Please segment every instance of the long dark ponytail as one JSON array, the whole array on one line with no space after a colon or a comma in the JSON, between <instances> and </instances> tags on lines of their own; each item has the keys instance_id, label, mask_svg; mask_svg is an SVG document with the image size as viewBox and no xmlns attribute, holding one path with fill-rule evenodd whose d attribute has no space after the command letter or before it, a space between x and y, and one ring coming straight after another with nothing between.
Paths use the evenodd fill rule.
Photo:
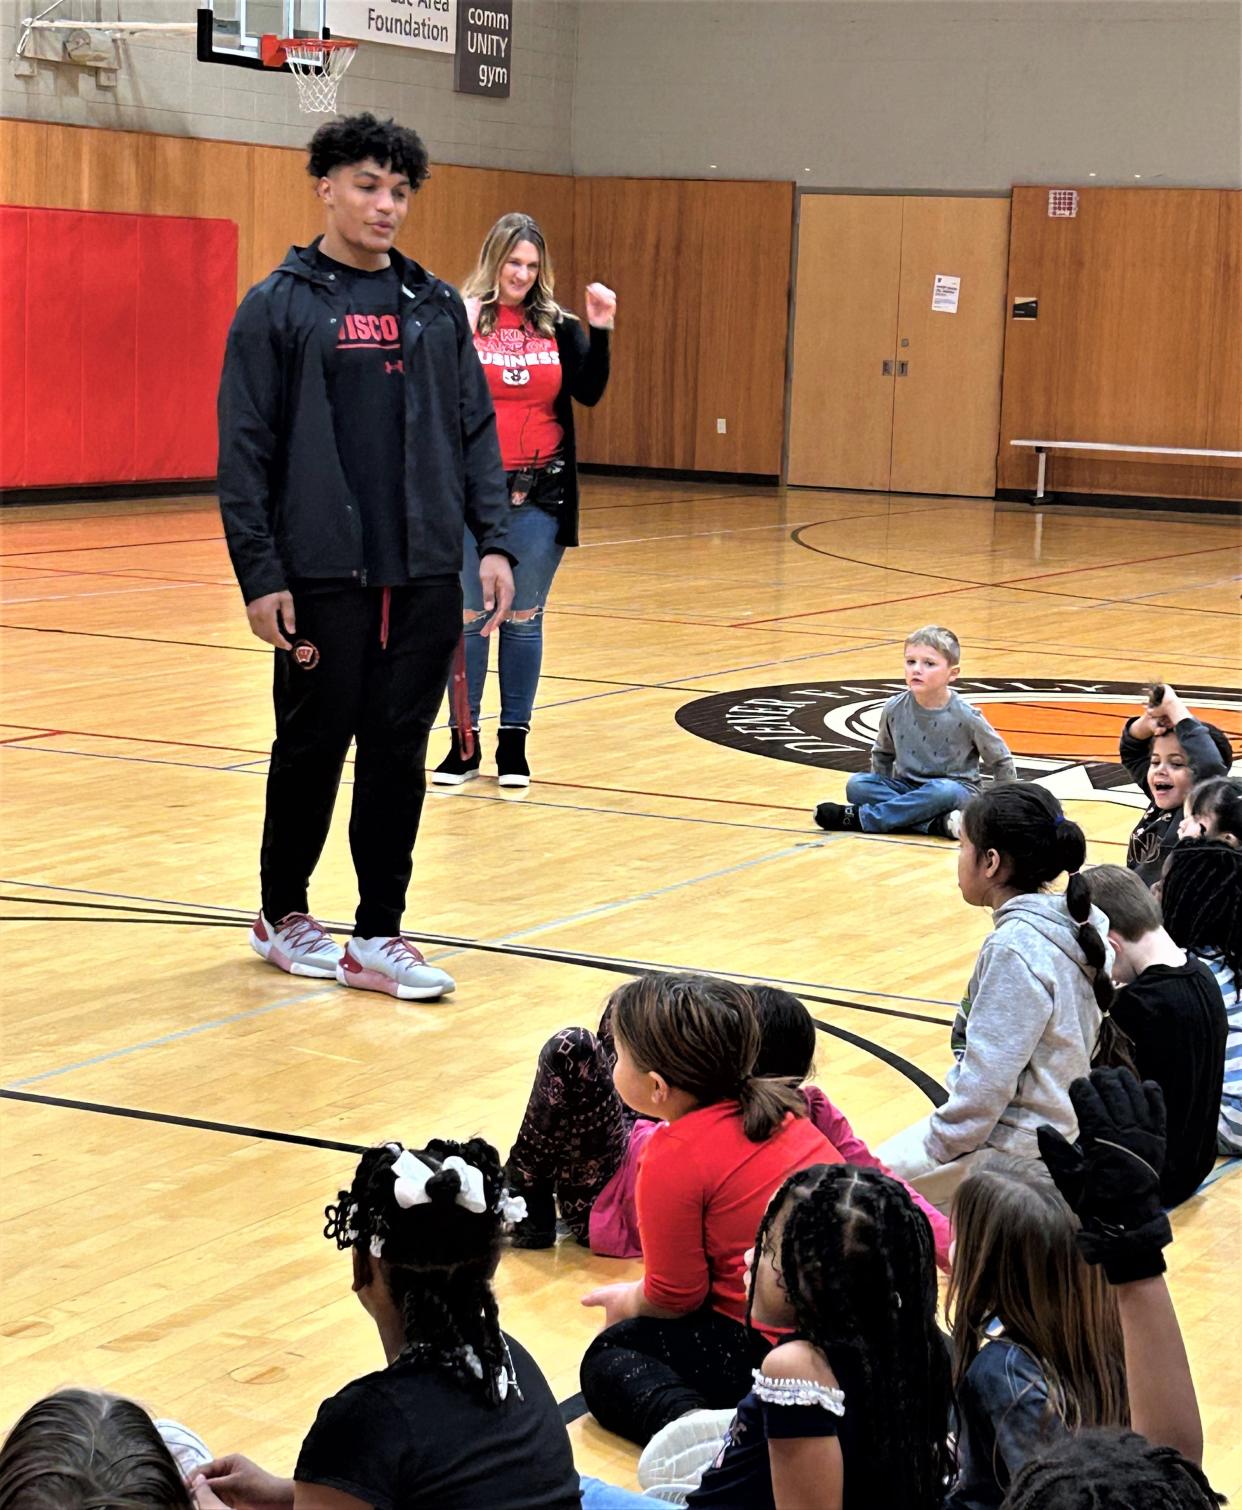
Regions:
<instances>
[{"instance_id":1,"label":"long dark ponytail","mask_svg":"<svg viewBox=\"0 0 1242 1510\"><path fill-rule=\"evenodd\" d=\"M1086 858L1086 838L1079 824L1066 817L1056 796L1036 783L1016 782L992 787L972 800L963 811L963 830L977 852L995 851L1007 862L1007 884L1023 894L1045 890L1061 873L1070 873L1065 898L1070 917L1076 925L1075 936L1085 959L1095 1001L1102 1015L1096 1050L1103 1063L1131 1065L1124 1035L1110 1017L1115 991L1106 968L1107 952L1104 940L1090 921L1091 892L1081 870Z\"/></svg>"}]
</instances>

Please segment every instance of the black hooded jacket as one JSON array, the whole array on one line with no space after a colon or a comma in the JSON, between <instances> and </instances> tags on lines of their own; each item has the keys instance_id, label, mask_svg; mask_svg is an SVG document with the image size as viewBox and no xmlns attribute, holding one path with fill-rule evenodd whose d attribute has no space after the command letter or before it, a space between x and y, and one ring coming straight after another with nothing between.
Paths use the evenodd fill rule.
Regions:
<instances>
[{"instance_id":1,"label":"black hooded jacket","mask_svg":"<svg viewBox=\"0 0 1242 1510\"><path fill-rule=\"evenodd\" d=\"M291 248L283 264L246 294L230 327L218 399L219 443L218 494L230 556L245 602L288 588L292 579L366 580L361 519L339 458L325 370L337 337L331 283L315 261L318 239L307 248ZM405 389L405 499L408 566L411 577L455 575L461 570L465 526L471 529L481 554L505 550L509 502L490 394L476 355L464 306L456 290L394 250L390 254L402 282L401 341Z\"/></svg>"}]
</instances>

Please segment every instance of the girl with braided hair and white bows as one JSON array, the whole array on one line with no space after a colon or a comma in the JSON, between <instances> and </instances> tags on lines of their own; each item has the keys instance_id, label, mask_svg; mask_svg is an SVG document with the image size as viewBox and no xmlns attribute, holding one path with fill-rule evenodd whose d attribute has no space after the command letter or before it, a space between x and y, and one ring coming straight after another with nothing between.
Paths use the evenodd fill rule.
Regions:
<instances>
[{"instance_id":1,"label":"girl with braided hair and white bows","mask_svg":"<svg viewBox=\"0 0 1242 1510\"><path fill-rule=\"evenodd\" d=\"M351 1185L327 1208L324 1235L352 1255L352 1289L378 1329L386 1367L351 1382L323 1403L302 1445L292 1479L280 1479L237 1454L215 1460L200 1470L200 1478L233 1510L414 1510L478 1510L578 1510L583 1503L603 1510L633 1502L630 1493L579 1480L557 1402L533 1357L501 1328L492 1281L510 1225L523 1214L524 1203L506 1190L497 1151L477 1137L464 1144L438 1139L415 1151L393 1141L364 1152Z\"/></svg>"}]
</instances>

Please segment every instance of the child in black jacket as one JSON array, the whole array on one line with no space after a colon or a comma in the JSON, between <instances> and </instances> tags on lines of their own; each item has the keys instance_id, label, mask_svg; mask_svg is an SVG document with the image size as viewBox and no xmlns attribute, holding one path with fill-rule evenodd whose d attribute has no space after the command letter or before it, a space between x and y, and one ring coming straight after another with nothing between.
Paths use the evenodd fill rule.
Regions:
<instances>
[{"instance_id":1,"label":"child in black jacket","mask_svg":"<svg viewBox=\"0 0 1242 1510\"><path fill-rule=\"evenodd\" d=\"M1127 721L1120 738L1120 759L1150 803L1130 837L1126 863L1149 887L1159 880L1165 859L1178 840L1178 830L1186 798L1195 783L1228 773L1234 755L1229 740L1219 728L1194 718L1175 690L1160 683L1151 687L1148 703L1140 715Z\"/></svg>"}]
</instances>

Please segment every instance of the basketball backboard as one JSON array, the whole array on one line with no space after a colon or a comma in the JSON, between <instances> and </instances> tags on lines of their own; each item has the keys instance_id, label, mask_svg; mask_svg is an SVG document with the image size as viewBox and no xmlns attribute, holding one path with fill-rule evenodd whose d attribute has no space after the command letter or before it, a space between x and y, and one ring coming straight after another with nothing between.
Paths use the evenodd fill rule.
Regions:
<instances>
[{"instance_id":1,"label":"basketball backboard","mask_svg":"<svg viewBox=\"0 0 1242 1510\"><path fill-rule=\"evenodd\" d=\"M325 23L326 0L211 0L198 8L198 61L248 68L264 67L260 51L261 38L266 35L288 38L328 37L329 33Z\"/></svg>"}]
</instances>

